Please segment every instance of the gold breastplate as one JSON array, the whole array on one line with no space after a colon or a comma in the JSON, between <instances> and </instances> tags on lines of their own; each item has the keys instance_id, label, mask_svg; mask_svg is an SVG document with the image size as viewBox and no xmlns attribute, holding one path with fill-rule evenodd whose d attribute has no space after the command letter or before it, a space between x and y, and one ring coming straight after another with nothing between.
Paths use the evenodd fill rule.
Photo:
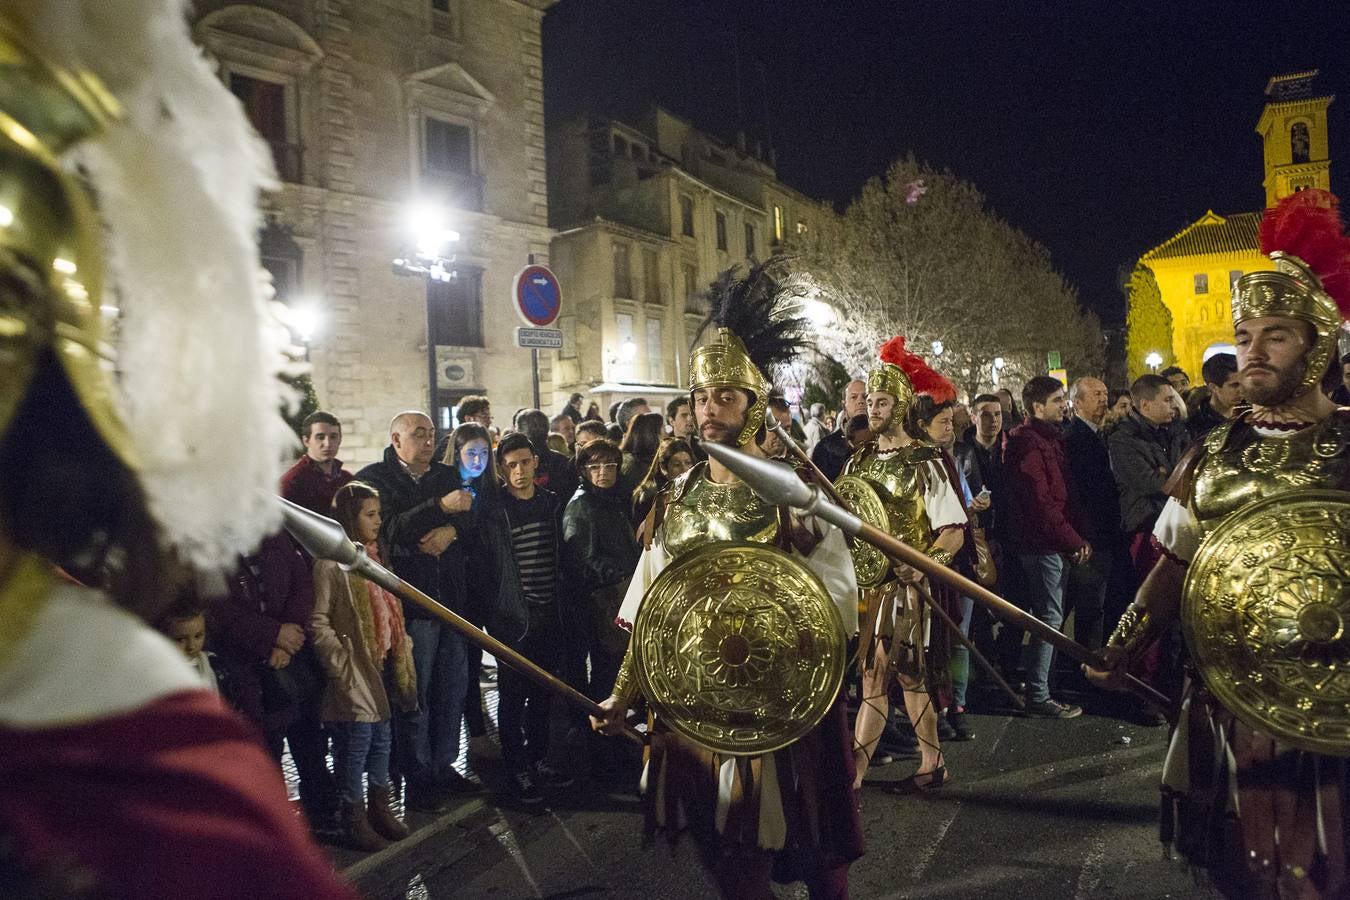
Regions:
<instances>
[{"instance_id":1,"label":"gold breastplate","mask_svg":"<svg viewBox=\"0 0 1350 900\"><path fill-rule=\"evenodd\" d=\"M776 542L779 527L778 508L760 499L748 485L739 481L729 484L714 483L707 476L707 462L700 462L671 486L662 526L665 549L672 559L712 541L738 540L769 544Z\"/></svg>"},{"instance_id":2,"label":"gold breastplate","mask_svg":"<svg viewBox=\"0 0 1350 900\"><path fill-rule=\"evenodd\" d=\"M925 552L931 544L932 535L924 500L924 470L927 463L939 460L937 448L922 444L912 444L881 455L875 443L870 443L858 451L845 467L845 473L864 478L876 488L887 510L891 525L889 530L894 536Z\"/></svg>"},{"instance_id":3,"label":"gold breastplate","mask_svg":"<svg viewBox=\"0 0 1350 900\"><path fill-rule=\"evenodd\" d=\"M1318 487L1346 489L1350 484L1350 411L1338 411L1322 422L1285 437L1263 437L1244 421L1239 420L1216 427L1205 439L1206 451L1196 473L1192 502L1198 521L1207 534L1228 516L1252 502L1300 489Z\"/></svg>"}]
</instances>

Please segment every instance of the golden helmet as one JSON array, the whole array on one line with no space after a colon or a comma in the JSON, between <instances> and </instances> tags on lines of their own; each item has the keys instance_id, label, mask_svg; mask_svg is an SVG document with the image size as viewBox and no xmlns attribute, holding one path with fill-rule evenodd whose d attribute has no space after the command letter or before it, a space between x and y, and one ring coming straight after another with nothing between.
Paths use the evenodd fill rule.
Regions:
<instances>
[{"instance_id":1,"label":"golden helmet","mask_svg":"<svg viewBox=\"0 0 1350 900\"><path fill-rule=\"evenodd\" d=\"M691 353L689 372L689 384L691 393L700 389L730 386L748 391L753 397L747 412L744 428L737 438L737 446L743 446L752 440L763 424L772 385L752 360L743 342L729 328L721 327L712 341Z\"/></svg>"},{"instance_id":2,"label":"golden helmet","mask_svg":"<svg viewBox=\"0 0 1350 900\"><path fill-rule=\"evenodd\" d=\"M95 428L112 450L129 465L134 465L131 443L113 400L111 351L103 341L100 304L102 273L96 220L84 188L62 170L57 158L65 149L103 129L120 112L117 103L92 75L67 71L45 62L4 18L0 16L0 434L4 433L24 400L32 377L48 352L62 368Z\"/></svg>"},{"instance_id":3,"label":"golden helmet","mask_svg":"<svg viewBox=\"0 0 1350 900\"><path fill-rule=\"evenodd\" d=\"M1310 189L1290 194L1264 213L1259 231L1260 249L1274 261L1275 269L1244 274L1234 283L1231 302L1234 327L1252 318L1267 316L1286 316L1310 323L1315 333L1313 345L1306 357L1307 368L1298 391L1317 389L1324 373L1337 353L1338 334L1346 308L1350 306L1350 239L1345 238L1336 195L1324 190Z\"/></svg>"}]
</instances>

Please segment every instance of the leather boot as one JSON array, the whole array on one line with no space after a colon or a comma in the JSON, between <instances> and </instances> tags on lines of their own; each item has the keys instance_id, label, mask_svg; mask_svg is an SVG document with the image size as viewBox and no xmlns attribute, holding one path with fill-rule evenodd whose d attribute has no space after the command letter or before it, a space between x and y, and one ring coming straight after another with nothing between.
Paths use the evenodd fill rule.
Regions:
<instances>
[{"instance_id":1,"label":"leather boot","mask_svg":"<svg viewBox=\"0 0 1350 900\"><path fill-rule=\"evenodd\" d=\"M410 833L406 824L396 817L390 806L391 793L389 785L381 786L370 784L368 788L367 805L367 817L371 827L378 835L391 841L397 841L407 837Z\"/></svg>"},{"instance_id":2,"label":"leather boot","mask_svg":"<svg viewBox=\"0 0 1350 900\"><path fill-rule=\"evenodd\" d=\"M381 850L388 846L388 842L373 830L364 807L358 803L343 803L342 816L345 842L354 849L369 853Z\"/></svg>"}]
</instances>

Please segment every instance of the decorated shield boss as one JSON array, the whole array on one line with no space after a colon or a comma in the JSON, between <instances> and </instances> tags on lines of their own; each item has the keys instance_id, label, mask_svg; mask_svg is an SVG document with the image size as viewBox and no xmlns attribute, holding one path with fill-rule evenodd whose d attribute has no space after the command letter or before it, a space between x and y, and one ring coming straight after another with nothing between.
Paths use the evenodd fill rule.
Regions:
<instances>
[{"instance_id":1,"label":"decorated shield boss","mask_svg":"<svg viewBox=\"0 0 1350 900\"><path fill-rule=\"evenodd\" d=\"M838 493L848 504L852 511L866 523L887 532L891 532L888 513L881 497L874 486L864 478L853 475L845 475L838 479L834 485ZM877 548L865 542L854 540L851 549L856 578L860 588L871 588L880 585L885 579L890 570L890 560Z\"/></svg>"},{"instance_id":2,"label":"decorated shield boss","mask_svg":"<svg viewBox=\"0 0 1350 900\"><path fill-rule=\"evenodd\" d=\"M802 562L768 545L746 542L714 542L676 558L649 587L635 620L632 644L638 685L664 723L672 730L713 751L733 755L765 754L792 743L816 726L837 699L846 663L846 642L840 614L824 585Z\"/></svg>"},{"instance_id":3,"label":"decorated shield boss","mask_svg":"<svg viewBox=\"0 0 1350 900\"><path fill-rule=\"evenodd\" d=\"M1245 724L1303 750L1350 757L1350 567L1350 492L1311 489L1296 491L1252 503L1222 522L1204 541L1188 571L1183 591L1182 624L1188 644L1207 688Z\"/></svg>"}]
</instances>

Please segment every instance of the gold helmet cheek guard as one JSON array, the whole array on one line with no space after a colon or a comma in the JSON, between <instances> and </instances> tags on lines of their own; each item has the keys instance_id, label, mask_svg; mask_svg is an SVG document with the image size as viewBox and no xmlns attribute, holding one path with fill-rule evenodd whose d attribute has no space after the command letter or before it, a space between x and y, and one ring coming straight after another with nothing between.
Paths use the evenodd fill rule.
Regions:
<instances>
[{"instance_id":1,"label":"gold helmet cheek guard","mask_svg":"<svg viewBox=\"0 0 1350 900\"><path fill-rule=\"evenodd\" d=\"M716 338L708 344L695 350L691 356L689 373L690 393L715 387L731 387L747 391L752 398L745 415L745 423L737 438L737 446L744 446L753 440L765 421L768 396L772 386L750 358L742 341L727 328L719 328Z\"/></svg>"},{"instance_id":2,"label":"gold helmet cheek guard","mask_svg":"<svg viewBox=\"0 0 1350 900\"><path fill-rule=\"evenodd\" d=\"M73 74L44 64L0 18L0 436L5 433L26 395L31 379L47 350L63 370L90 421L107 444L129 467L135 465L129 437L117 411L113 396L111 352L101 340L101 260L95 245L98 223L83 188L61 170L57 157L68 146L100 130L117 112L116 102L90 76Z\"/></svg>"},{"instance_id":3,"label":"gold helmet cheek guard","mask_svg":"<svg viewBox=\"0 0 1350 900\"><path fill-rule=\"evenodd\" d=\"M1307 367L1298 389L1299 395L1320 388L1322 378L1338 350L1338 335L1342 320L1337 304L1323 289L1318 277L1297 257L1276 251L1269 254L1276 265L1275 271L1252 272L1239 278L1234 286L1232 297L1232 314L1235 327L1250 319L1267 316L1277 316L1294 318L1309 323L1314 331L1313 344L1305 356Z\"/></svg>"},{"instance_id":4,"label":"gold helmet cheek guard","mask_svg":"<svg viewBox=\"0 0 1350 900\"><path fill-rule=\"evenodd\" d=\"M875 392L891 394L895 399L890 416L884 424L882 429L889 429L897 420L903 421L914 401L915 393L908 377L899 367L889 363L883 363L880 368L870 371L867 380L867 391L869 395Z\"/></svg>"}]
</instances>

